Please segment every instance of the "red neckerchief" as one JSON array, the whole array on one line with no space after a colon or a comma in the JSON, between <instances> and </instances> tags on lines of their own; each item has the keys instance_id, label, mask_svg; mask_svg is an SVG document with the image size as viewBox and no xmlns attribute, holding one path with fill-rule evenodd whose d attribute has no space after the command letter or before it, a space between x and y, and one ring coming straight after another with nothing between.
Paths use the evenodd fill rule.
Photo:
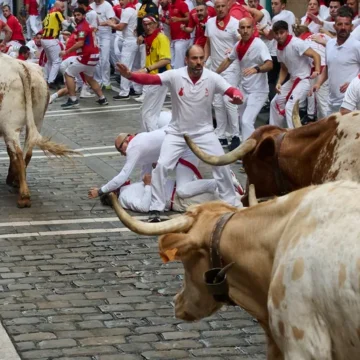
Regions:
<instances>
[{"instance_id":1,"label":"red neckerchief","mask_svg":"<svg viewBox=\"0 0 360 360\"><path fill-rule=\"evenodd\" d=\"M132 139L133 141L133 139L136 135L137 134L133 135L129 135L127 141L129 144Z\"/></svg>"},{"instance_id":2,"label":"red neckerchief","mask_svg":"<svg viewBox=\"0 0 360 360\"><path fill-rule=\"evenodd\" d=\"M319 3L320 6L326 6L326 4L324 0L320 0Z\"/></svg>"},{"instance_id":3,"label":"red neckerchief","mask_svg":"<svg viewBox=\"0 0 360 360\"><path fill-rule=\"evenodd\" d=\"M124 9L129 8L135 9L135 5L134 7L133 3L129 2L128 3L124 8Z\"/></svg>"},{"instance_id":4,"label":"red neckerchief","mask_svg":"<svg viewBox=\"0 0 360 360\"><path fill-rule=\"evenodd\" d=\"M305 24L306 23L310 24L312 21L312 20L308 15L305 20ZM319 14L319 12L317 12L312 15L318 16Z\"/></svg>"},{"instance_id":5,"label":"red neckerchief","mask_svg":"<svg viewBox=\"0 0 360 360\"><path fill-rule=\"evenodd\" d=\"M27 59L21 54L19 54L17 58L19 60L26 61Z\"/></svg>"},{"instance_id":6,"label":"red neckerchief","mask_svg":"<svg viewBox=\"0 0 360 360\"><path fill-rule=\"evenodd\" d=\"M189 76L189 77L193 83L193 84L197 84L195 83L201 78L201 74L200 77L193 77Z\"/></svg>"},{"instance_id":7,"label":"red neckerchief","mask_svg":"<svg viewBox=\"0 0 360 360\"><path fill-rule=\"evenodd\" d=\"M50 9L49 12L49 13L58 12L59 11L60 13L60 10L58 8L54 7Z\"/></svg>"},{"instance_id":8,"label":"red neckerchief","mask_svg":"<svg viewBox=\"0 0 360 360\"><path fill-rule=\"evenodd\" d=\"M134 6L138 4L138 0L133 0L132 3Z\"/></svg>"},{"instance_id":9,"label":"red neckerchief","mask_svg":"<svg viewBox=\"0 0 360 360\"><path fill-rule=\"evenodd\" d=\"M292 35L288 35L286 40L283 45L280 45L278 42L277 47L277 49L280 50L284 50L287 45L288 45L292 38Z\"/></svg>"},{"instance_id":10,"label":"red neckerchief","mask_svg":"<svg viewBox=\"0 0 360 360\"><path fill-rule=\"evenodd\" d=\"M254 33L249 39L247 42L243 42L242 40L239 42L237 47L236 48L236 49L240 62L245 55L255 38L255 37Z\"/></svg>"},{"instance_id":11,"label":"red neckerchief","mask_svg":"<svg viewBox=\"0 0 360 360\"><path fill-rule=\"evenodd\" d=\"M144 42L146 46L146 55L150 55L151 47L152 43L157 36L160 32L161 30L159 29L157 29L150 35L145 36L144 41Z\"/></svg>"},{"instance_id":12,"label":"red neckerchief","mask_svg":"<svg viewBox=\"0 0 360 360\"><path fill-rule=\"evenodd\" d=\"M257 10L262 11L260 10L264 9L262 5L261 7L260 3L257 7Z\"/></svg>"},{"instance_id":13,"label":"red neckerchief","mask_svg":"<svg viewBox=\"0 0 360 360\"><path fill-rule=\"evenodd\" d=\"M217 25L218 29L223 30L225 29L230 20L230 16L229 14L224 17L226 18L224 18L219 21L217 17L216 19L216 27Z\"/></svg>"},{"instance_id":14,"label":"red neckerchief","mask_svg":"<svg viewBox=\"0 0 360 360\"><path fill-rule=\"evenodd\" d=\"M298 37L301 38L303 40L307 39L308 37L312 35L312 33L310 32L306 32L302 34Z\"/></svg>"},{"instance_id":15,"label":"red neckerchief","mask_svg":"<svg viewBox=\"0 0 360 360\"><path fill-rule=\"evenodd\" d=\"M94 9L91 8L93 7L88 6L86 9L86 12L88 12Z\"/></svg>"}]
</instances>

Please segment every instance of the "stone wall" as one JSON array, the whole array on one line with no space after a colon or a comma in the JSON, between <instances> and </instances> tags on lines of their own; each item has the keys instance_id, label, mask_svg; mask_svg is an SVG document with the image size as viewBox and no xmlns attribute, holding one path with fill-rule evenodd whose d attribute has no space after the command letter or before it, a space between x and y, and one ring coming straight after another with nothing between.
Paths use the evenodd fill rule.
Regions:
<instances>
[{"instance_id":1,"label":"stone wall","mask_svg":"<svg viewBox=\"0 0 360 360\"><path fill-rule=\"evenodd\" d=\"M287 9L293 12L297 18L300 18L305 15L307 6L307 0L288 0L287 3Z\"/></svg>"}]
</instances>

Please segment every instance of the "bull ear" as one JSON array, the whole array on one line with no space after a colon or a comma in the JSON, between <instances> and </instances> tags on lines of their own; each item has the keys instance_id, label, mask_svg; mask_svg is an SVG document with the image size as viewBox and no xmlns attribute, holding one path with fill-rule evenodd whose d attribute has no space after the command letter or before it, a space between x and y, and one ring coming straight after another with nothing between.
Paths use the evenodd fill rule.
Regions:
<instances>
[{"instance_id":1,"label":"bull ear","mask_svg":"<svg viewBox=\"0 0 360 360\"><path fill-rule=\"evenodd\" d=\"M260 142L260 143L255 152L255 156L260 159L265 161L266 160L275 156L275 148L276 148L274 139L270 136L269 136Z\"/></svg>"},{"instance_id":2,"label":"bull ear","mask_svg":"<svg viewBox=\"0 0 360 360\"><path fill-rule=\"evenodd\" d=\"M176 233L169 234L159 237L159 248L160 256L164 262L176 260L181 258L181 256L185 255L190 251L199 248L198 244L194 241L191 238L188 234Z\"/></svg>"}]
</instances>

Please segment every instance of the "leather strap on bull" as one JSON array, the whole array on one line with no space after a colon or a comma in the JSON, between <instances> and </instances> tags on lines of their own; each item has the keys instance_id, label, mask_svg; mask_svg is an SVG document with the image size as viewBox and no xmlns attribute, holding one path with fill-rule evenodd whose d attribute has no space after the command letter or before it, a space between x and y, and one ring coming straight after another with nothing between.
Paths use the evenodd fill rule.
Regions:
<instances>
[{"instance_id":1,"label":"leather strap on bull","mask_svg":"<svg viewBox=\"0 0 360 360\"><path fill-rule=\"evenodd\" d=\"M226 275L226 271L235 263L231 263L223 267L223 261L220 252L220 241L223 229L227 223L235 213L234 212L230 213L227 213L221 216L217 222L212 233L210 241L210 264L211 268L204 275L204 279L207 286L208 291L212 294L215 300L230 305L237 305L229 298L228 291L229 290Z\"/></svg>"},{"instance_id":2,"label":"leather strap on bull","mask_svg":"<svg viewBox=\"0 0 360 360\"><path fill-rule=\"evenodd\" d=\"M285 177L280 167L279 160L281 148L282 143L286 134L284 131L283 133L279 134L275 139L275 154L273 162L273 165L275 180L277 188L277 193L276 195L280 196L288 194L291 190L291 186Z\"/></svg>"}]
</instances>

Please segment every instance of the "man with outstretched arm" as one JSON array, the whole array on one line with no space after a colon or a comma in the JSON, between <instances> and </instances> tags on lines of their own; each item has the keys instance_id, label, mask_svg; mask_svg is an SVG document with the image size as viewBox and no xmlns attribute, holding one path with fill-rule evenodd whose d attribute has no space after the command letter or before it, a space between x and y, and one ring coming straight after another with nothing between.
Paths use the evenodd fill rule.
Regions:
<instances>
[{"instance_id":1,"label":"man with outstretched arm","mask_svg":"<svg viewBox=\"0 0 360 360\"><path fill-rule=\"evenodd\" d=\"M185 62L187 66L178 69L170 70L160 74L153 75L149 74L133 73L124 65L118 64L120 74L135 82L145 85L160 85L167 86L171 92L171 96L173 116L166 133L157 165L152 174L152 193L149 222L160 222L160 212L164 211L166 200L165 187L168 171L174 169L179 159L187 148L183 135L187 133L201 149L214 155L222 155L224 152L213 130L211 107L215 93L224 94L232 98L232 102L236 104L242 104L242 95L239 90L231 86L219 75L204 68L205 53L202 47L193 44L186 52ZM212 168L213 175L217 183L220 198L230 204L235 206L239 205L232 182L230 168L225 166Z\"/></svg>"}]
</instances>

